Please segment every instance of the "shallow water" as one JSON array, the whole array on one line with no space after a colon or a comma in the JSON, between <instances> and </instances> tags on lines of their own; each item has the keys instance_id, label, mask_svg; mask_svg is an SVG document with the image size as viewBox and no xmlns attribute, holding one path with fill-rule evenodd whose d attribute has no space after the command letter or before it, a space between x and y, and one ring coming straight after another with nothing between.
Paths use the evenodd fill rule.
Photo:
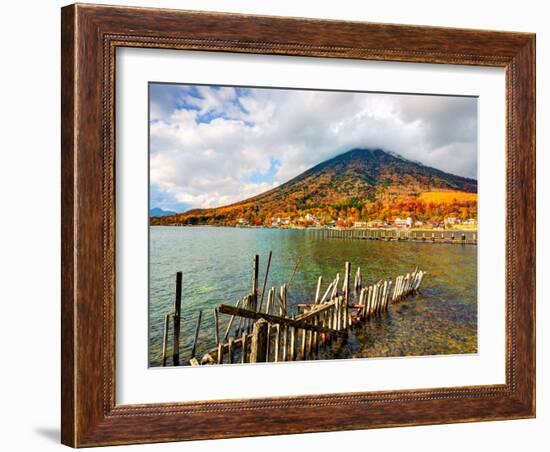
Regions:
<instances>
[{"instance_id":1,"label":"shallow water","mask_svg":"<svg viewBox=\"0 0 550 452\"><path fill-rule=\"evenodd\" d=\"M175 274L178 270L183 272L182 331L181 343L183 362L187 362L190 354L198 310L204 310L197 349L198 356L215 345L213 308L221 303L232 304L251 290L253 254L260 254L260 291L262 286L269 250L273 252L266 293L271 286L278 287L289 280L299 255L301 260L289 291L289 306L311 301L314 295L318 276L323 275L323 288L327 287L338 271L343 276L345 260L352 262L352 275L360 265L364 285L412 271L416 267L426 272L419 295L390 308L387 314L369 320L364 327L354 329L347 341L335 344L321 354L320 359L363 357L378 357L473 353L477 352L477 246L468 245L322 239L314 230L297 230L203 227L150 227L149 323L149 366L160 366L164 314L173 309ZM220 315L224 332L228 316Z\"/></svg>"}]
</instances>

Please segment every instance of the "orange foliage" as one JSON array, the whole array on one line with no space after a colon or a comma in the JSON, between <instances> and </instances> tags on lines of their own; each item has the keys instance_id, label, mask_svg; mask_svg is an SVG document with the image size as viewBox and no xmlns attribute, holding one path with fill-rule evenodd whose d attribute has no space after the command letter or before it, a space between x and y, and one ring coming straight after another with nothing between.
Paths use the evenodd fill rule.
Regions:
<instances>
[{"instance_id":1,"label":"orange foliage","mask_svg":"<svg viewBox=\"0 0 550 452\"><path fill-rule=\"evenodd\" d=\"M427 204L431 203L436 204L453 204L467 202L477 202L477 193L471 193L452 191L431 191L429 192L424 192L419 196L419 200Z\"/></svg>"}]
</instances>

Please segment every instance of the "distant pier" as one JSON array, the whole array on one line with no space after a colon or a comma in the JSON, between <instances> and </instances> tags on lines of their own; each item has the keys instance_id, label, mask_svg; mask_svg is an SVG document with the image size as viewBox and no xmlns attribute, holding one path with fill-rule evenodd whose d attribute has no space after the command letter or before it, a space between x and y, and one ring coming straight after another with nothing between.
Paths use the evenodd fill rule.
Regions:
<instances>
[{"instance_id":1,"label":"distant pier","mask_svg":"<svg viewBox=\"0 0 550 452\"><path fill-rule=\"evenodd\" d=\"M465 244L477 245L478 235L477 230L411 230L389 229L318 229L314 231L320 239L365 240L400 241L408 241L434 243Z\"/></svg>"}]
</instances>

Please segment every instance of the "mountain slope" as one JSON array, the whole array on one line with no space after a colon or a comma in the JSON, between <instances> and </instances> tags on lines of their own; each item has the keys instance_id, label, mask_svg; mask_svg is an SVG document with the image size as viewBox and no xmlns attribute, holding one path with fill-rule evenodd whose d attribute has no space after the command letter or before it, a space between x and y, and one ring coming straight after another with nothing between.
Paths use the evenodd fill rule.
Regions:
<instances>
[{"instance_id":1,"label":"mountain slope","mask_svg":"<svg viewBox=\"0 0 550 452\"><path fill-rule=\"evenodd\" d=\"M447 203L446 211L437 211L434 202L426 203L420 199L420 194L428 192L450 192L477 193L477 184L475 180L454 175L411 161L381 150L353 149L315 166L280 186L251 198L230 205L212 209L196 209L157 221L152 224L180 223L199 224L235 224L239 218L251 224L269 224L272 217L296 218L308 214L315 215L325 223L340 218L352 221L380 218L384 219L401 215L411 215L425 220L454 212L466 216L475 214L471 209L478 204L457 195L457 202Z\"/></svg>"}]
</instances>

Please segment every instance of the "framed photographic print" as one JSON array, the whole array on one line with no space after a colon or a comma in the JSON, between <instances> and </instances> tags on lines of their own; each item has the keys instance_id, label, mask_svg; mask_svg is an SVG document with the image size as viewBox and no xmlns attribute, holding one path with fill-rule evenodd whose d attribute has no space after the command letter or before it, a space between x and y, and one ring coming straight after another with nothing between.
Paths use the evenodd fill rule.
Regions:
<instances>
[{"instance_id":1,"label":"framed photographic print","mask_svg":"<svg viewBox=\"0 0 550 452\"><path fill-rule=\"evenodd\" d=\"M62 12L62 443L77 447L534 417L535 413L535 128L535 38L533 34L87 5L63 7Z\"/></svg>"}]
</instances>

